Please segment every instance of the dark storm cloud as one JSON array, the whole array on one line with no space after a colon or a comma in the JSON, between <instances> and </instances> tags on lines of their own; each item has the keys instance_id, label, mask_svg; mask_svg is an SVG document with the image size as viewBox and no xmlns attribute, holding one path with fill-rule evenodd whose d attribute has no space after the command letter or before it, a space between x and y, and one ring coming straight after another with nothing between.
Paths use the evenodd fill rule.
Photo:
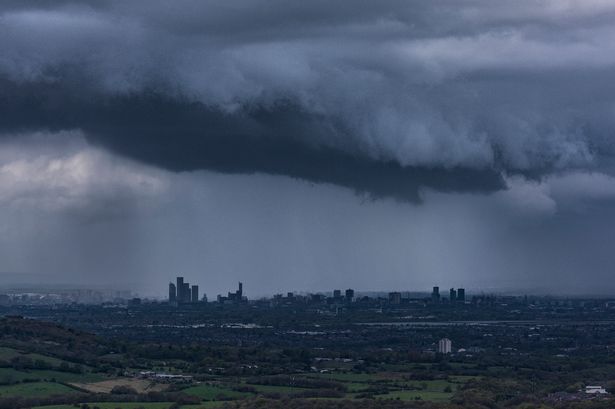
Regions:
<instances>
[{"instance_id":1,"label":"dark storm cloud","mask_svg":"<svg viewBox=\"0 0 615 409\"><path fill-rule=\"evenodd\" d=\"M194 1L168 2L4 2L0 7L0 128L5 131L81 129L90 140L118 153L172 170L208 169L231 173L271 173L345 186L368 194L416 201L421 186L448 191L493 191L504 187L500 172L536 174L574 167L593 168L598 157L612 154L614 65L612 18L615 7L604 1L522 1L509 5L487 1L296 2L269 1L231 3Z\"/></svg>"},{"instance_id":2,"label":"dark storm cloud","mask_svg":"<svg viewBox=\"0 0 615 409\"><path fill-rule=\"evenodd\" d=\"M350 188L373 197L394 197L402 200L419 201L419 188L427 186L443 191L493 191L503 187L502 177L495 171L468 169L429 169L417 167L403 167L393 161L379 161L354 155L334 148L305 144L311 134L326 133L326 127L314 117L304 114L297 107L283 103L266 110L256 108L250 112L226 113L192 102L174 100L164 96L153 94L94 98L74 93L70 95L54 84L32 84L16 86L8 82L0 83L5 93L0 102L0 109L4 114L0 119L0 128L11 132L25 132L40 128L56 130L80 128L93 142L125 155L175 171L206 169L227 173L249 173L260 172L286 175L315 182L331 183Z\"/></svg>"}]
</instances>

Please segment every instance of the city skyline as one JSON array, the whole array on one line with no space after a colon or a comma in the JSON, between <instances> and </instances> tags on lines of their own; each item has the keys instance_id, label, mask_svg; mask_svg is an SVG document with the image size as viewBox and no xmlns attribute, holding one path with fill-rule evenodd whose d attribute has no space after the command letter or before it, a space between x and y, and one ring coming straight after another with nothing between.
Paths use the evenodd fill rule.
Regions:
<instances>
[{"instance_id":1,"label":"city skyline","mask_svg":"<svg viewBox=\"0 0 615 409\"><path fill-rule=\"evenodd\" d=\"M145 290L137 284L129 285L110 285L106 283L84 285L77 283L62 283L62 282L43 284L34 282L4 280L0 286L0 293L30 292L39 293L80 292L98 292L110 294L124 294L123 297L127 299L133 296L142 297L148 299L165 300L169 298L169 290L168 285L162 289L158 282L151 285L152 290ZM503 287L477 286L471 285L470 294L514 295L547 296L570 298L594 297L607 299L615 298L615 294L611 291L567 292L555 291L549 288L524 288L520 286ZM350 286L353 291L362 294L377 294L386 295L392 292L421 294L432 295L434 286L430 284L423 286L403 286L392 288L374 286L370 287L356 287L349 281L337 287L342 294ZM300 288L294 287L270 289L263 291L254 291L248 280L249 295L254 299L272 297L278 294L294 293L299 295L316 294L332 294L336 286L326 288L326 284L309 288ZM198 284L200 297L204 295L208 296L210 301L215 301L215 297L220 294L224 294L227 290L237 284L238 280L229 279L229 286L215 282L209 282L207 287L202 286L206 282L206 278L194 275L192 280L203 284ZM466 291L464 287L437 287L442 290L445 298L449 298L449 289L454 288ZM166 284L172 284L171 280ZM204 292L204 288L210 290Z\"/></svg>"}]
</instances>

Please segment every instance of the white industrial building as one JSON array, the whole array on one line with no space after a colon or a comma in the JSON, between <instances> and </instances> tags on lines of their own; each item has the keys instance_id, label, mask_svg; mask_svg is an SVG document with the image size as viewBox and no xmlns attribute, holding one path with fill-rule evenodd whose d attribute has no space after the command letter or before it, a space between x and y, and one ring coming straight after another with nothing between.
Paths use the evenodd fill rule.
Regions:
<instances>
[{"instance_id":1,"label":"white industrial building","mask_svg":"<svg viewBox=\"0 0 615 409\"><path fill-rule=\"evenodd\" d=\"M442 338L444 339L439 340L437 350L438 353L445 354L450 354L452 351L452 344L451 340L447 338Z\"/></svg>"},{"instance_id":2,"label":"white industrial building","mask_svg":"<svg viewBox=\"0 0 615 409\"><path fill-rule=\"evenodd\" d=\"M606 394L608 393L604 387L600 386L586 386L585 389L585 393L590 394Z\"/></svg>"}]
</instances>

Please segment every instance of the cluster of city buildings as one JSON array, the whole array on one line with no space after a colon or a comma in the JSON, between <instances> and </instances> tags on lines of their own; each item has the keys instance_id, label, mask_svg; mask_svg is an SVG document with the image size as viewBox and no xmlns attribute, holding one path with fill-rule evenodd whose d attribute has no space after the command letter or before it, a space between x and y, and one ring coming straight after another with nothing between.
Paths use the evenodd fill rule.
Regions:
<instances>
[{"instance_id":1,"label":"cluster of city buildings","mask_svg":"<svg viewBox=\"0 0 615 409\"><path fill-rule=\"evenodd\" d=\"M335 288L330 295L320 294L297 295L290 291L286 295L278 294L273 296L272 300L272 304L277 305L281 305L298 303L317 304L337 304L335 305L355 303L359 304L364 303L368 303L375 300L382 300L381 296L375 297L370 297L366 295L356 296L354 290L349 288L344 291ZM383 300L390 305L397 305L417 303L448 304L466 304L466 294L464 288L451 288L448 297L441 297L439 287L435 285L430 297L426 298L423 295L415 298L410 297L408 293L404 293L396 291L388 293L388 297Z\"/></svg>"},{"instance_id":2,"label":"cluster of city buildings","mask_svg":"<svg viewBox=\"0 0 615 409\"><path fill-rule=\"evenodd\" d=\"M248 301L247 297L243 295L243 283L239 281L238 285L238 289L234 292L228 292L228 295L225 297L221 295L217 295L217 302L224 304L234 304L247 303Z\"/></svg>"},{"instance_id":3,"label":"cluster of city buildings","mask_svg":"<svg viewBox=\"0 0 615 409\"><path fill-rule=\"evenodd\" d=\"M438 286L434 286L432 290L431 299L434 304L437 304L442 302L457 303L466 303L465 289L463 288L453 289L455 288L450 288L449 293L449 298L441 297L440 292Z\"/></svg>"},{"instance_id":4,"label":"cluster of city buildings","mask_svg":"<svg viewBox=\"0 0 615 409\"><path fill-rule=\"evenodd\" d=\"M335 289L328 295L320 293L304 295L297 295L290 291L286 295L276 294L271 299L272 305L288 305L297 303L310 304L345 304L367 302L371 300L368 296L356 297L353 289L349 288L344 291L340 289ZM466 304L465 288L450 288L448 297L441 297L438 285L434 286L430 298L411 298L399 292L388 292L388 302L391 306L416 302L431 302L435 304L445 303L454 304ZM169 283L169 303L177 305L204 302L208 301L205 295L199 300L199 286L186 283L183 277L176 277L176 283ZM227 296L217 295L217 302L223 304L234 304L247 303L248 299L243 293L243 283L239 281L237 290L228 292Z\"/></svg>"},{"instance_id":5,"label":"cluster of city buildings","mask_svg":"<svg viewBox=\"0 0 615 409\"><path fill-rule=\"evenodd\" d=\"M439 304L443 303L456 304L456 303L463 304L466 302L465 288L460 288L456 289L452 288L449 291L449 298L440 296L440 290L438 286L434 286L431 294L430 301L434 304ZM404 297L401 292L390 292L388 295L388 300L389 304L394 305L398 305L418 300L407 297ZM424 301L424 299L420 299L419 301Z\"/></svg>"},{"instance_id":6,"label":"cluster of city buildings","mask_svg":"<svg viewBox=\"0 0 615 409\"><path fill-rule=\"evenodd\" d=\"M199 285L193 285L191 286L188 282L184 282L184 277L176 277L176 284L172 283L174 282L169 283L169 302L172 304L178 304L199 303ZM202 300L206 302L206 299Z\"/></svg>"},{"instance_id":7,"label":"cluster of city buildings","mask_svg":"<svg viewBox=\"0 0 615 409\"><path fill-rule=\"evenodd\" d=\"M7 290L0 294L0 307L20 305L46 305L69 304L97 304L118 302L122 302L134 296L130 290L105 290L83 289L55 289L51 290L45 289L27 288L25 289L17 289Z\"/></svg>"},{"instance_id":8,"label":"cluster of city buildings","mask_svg":"<svg viewBox=\"0 0 615 409\"><path fill-rule=\"evenodd\" d=\"M168 300L171 305L190 304L195 304L201 302L207 302L207 297L204 293L201 299L199 299L199 285L190 285L190 283L184 281L184 277L177 276L176 279L176 283L170 282L168 286ZM248 299L243 294L243 283L239 281L237 290L233 292L228 292L227 296L218 295L217 300L219 303L228 304L248 303Z\"/></svg>"},{"instance_id":9,"label":"cluster of city buildings","mask_svg":"<svg viewBox=\"0 0 615 409\"><path fill-rule=\"evenodd\" d=\"M304 295L298 295L292 292L288 292L286 296L279 294L274 295L271 301L272 305L279 305L300 303L307 304L321 304L325 303L330 304L346 304L358 301L355 297L355 291L352 289L347 289L343 292L339 289L332 290L331 296L327 296L321 293Z\"/></svg>"}]
</instances>

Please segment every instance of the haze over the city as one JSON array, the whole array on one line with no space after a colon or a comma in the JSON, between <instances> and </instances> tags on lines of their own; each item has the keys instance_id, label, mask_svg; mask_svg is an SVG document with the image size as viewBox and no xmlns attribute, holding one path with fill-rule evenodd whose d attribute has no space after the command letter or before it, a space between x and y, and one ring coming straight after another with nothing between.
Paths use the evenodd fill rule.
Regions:
<instances>
[{"instance_id":1,"label":"haze over the city","mask_svg":"<svg viewBox=\"0 0 615 409\"><path fill-rule=\"evenodd\" d=\"M164 295L168 281L181 274L211 297L235 287L241 279L248 294L270 294L280 291L314 291L351 287L360 290L426 290L435 285L483 289L518 289L570 294L614 294L615 218L615 2L601 0L487 1L234 1L4 1L0 3L0 280L4 286L16 283L130 287L144 294Z\"/></svg>"}]
</instances>

